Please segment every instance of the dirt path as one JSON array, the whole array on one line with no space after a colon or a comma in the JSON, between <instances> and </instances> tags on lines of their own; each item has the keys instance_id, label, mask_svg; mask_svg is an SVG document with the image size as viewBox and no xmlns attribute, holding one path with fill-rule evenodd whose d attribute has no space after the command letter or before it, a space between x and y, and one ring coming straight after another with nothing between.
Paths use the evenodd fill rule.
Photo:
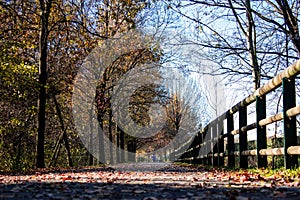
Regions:
<instances>
[{"instance_id":1,"label":"dirt path","mask_svg":"<svg viewBox=\"0 0 300 200\"><path fill-rule=\"evenodd\" d=\"M29 175L0 175L0 199L47 199L51 200L60 199L87 199L141 199L145 200L168 199L175 199L179 200L192 199L237 199L241 200L252 199L300 199L300 188L298 179L288 180L281 177L271 177L265 178L254 174L243 172L232 172L217 170L209 170L202 168L186 167L175 165L166 166L162 168L161 164L151 164L135 167L131 166L133 170L129 170L128 166L120 166L115 170L111 168L89 168L73 170L61 170L37 172ZM158 171L149 170L157 167Z\"/></svg>"}]
</instances>

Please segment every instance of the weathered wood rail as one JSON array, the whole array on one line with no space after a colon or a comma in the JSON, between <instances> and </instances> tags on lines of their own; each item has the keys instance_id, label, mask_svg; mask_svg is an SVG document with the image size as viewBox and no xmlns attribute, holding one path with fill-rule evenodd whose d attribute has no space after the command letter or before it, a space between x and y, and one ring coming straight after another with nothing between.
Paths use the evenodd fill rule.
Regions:
<instances>
[{"instance_id":1,"label":"weathered wood rail","mask_svg":"<svg viewBox=\"0 0 300 200\"><path fill-rule=\"evenodd\" d=\"M238 155L240 168L248 168L248 156L257 156L257 168L267 167L267 156L284 155L284 164L285 168L292 168L298 166L298 155L300 155L300 146L297 146L297 136L296 117L300 112L300 106L296 104L295 78L300 72L300 59L292 65L287 68L253 93L232 107L220 116L213 120L194 137L192 142L188 142L182 145L182 147L174 151L174 155L179 157L177 161L199 164L204 164L216 166L224 166L224 158L227 157L227 167L235 167L235 160ZM267 148L267 144L266 125L283 120L284 146L280 148ZM266 95L280 87L282 88L283 107L283 111L273 116L266 117L267 104L266 106ZM257 135L256 146L256 150L248 150L247 131L256 129ZM247 124L247 107L254 102L256 103L256 122L251 124ZM239 116L239 128L234 130L234 115L237 112ZM235 151L234 135L239 134L239 151ZM226 130L224 130L224 123L228 124ZM225 137L227 145L223 145Z\"/></svg>"}]
</instances>

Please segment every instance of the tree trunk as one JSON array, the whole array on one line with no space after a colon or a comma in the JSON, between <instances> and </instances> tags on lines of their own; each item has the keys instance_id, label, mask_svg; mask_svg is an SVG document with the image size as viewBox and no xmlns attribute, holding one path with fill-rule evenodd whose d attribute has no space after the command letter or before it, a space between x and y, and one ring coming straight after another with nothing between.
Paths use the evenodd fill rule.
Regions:
<instances>
[{"instance_id":1,"label":"tree trunk","mask_svg":"<svg viewBox=\"0 0 300 200\"><path fill-rule=\"evenodd\" d=\"M99 143L99 164L105 164L105 153L104 142L103 123L103 119L102 114L98 114L98 121L99 125L98 129Z\"/></svg>"},{"instance_id":2,"label":"tree trunk","mask_svg":"<svg viewBox=\"0 0 300 200\"><path fill-rule=\"evenodd\" d=\"M131 140L127 142L128 157L128 161L131 162L136 162L136 141L135 139L131 139Z\"/></svg>"},{"instance_id":3,"label":"tree trunk","mask_svg":"<svg viewBox=\"0 0 300 200\"><path fill-rule=\"evenodd\" d=\"M116 138L117 136L116 140L117 146L116 150L117 148L116 153L116 162L119 163L120 163L120 149L119 151L120 145L120 130L119 132L117 125L116 128Z\"/></svg>"},{"instance_id":4,"label":"tree trunk","mask_svg":"<svg viewBox=\"0 0 300 200\"><path fill-rule=\"evenodd\" d=\"M91 106L89 115L90 119L90 127L89 142L90 149L89 156L89 165L92 166L93 164L93 156L91 152L94 152L93 137L94 128L93 123L93 114L94 108L93 110L94 104L91 105L93 106Z\"/></svg>"},{"instance_id":5,"label":"tree trunk","mask_svg":"<svg viewBox=\"0 0 300 200\"><path fill-rule=\"evenodd\" d=\"M119 138L120 136L120 150L121 148L120 160L121 164L123 162L125 162L125 156L124 152L125 146L125 135L122 129L118 127L117 128L117 129L120 135Z\"/></svg>"},{"instance_id":6,"label":"tree trunk","mask_svg":"<svg viewBox=\"0 0 300 200\"><path fill-rule=\"evenodd\" d=\"M60 146L62 138L62 134L61 134L56 142L52 157L48 167L51 167L56 165L56 163L60 150Z\"/></svg>"},{"instance_id":7,"label":"tree trunk","mask_svg":"<svg viewBox=\"0 0 300 200\"><path fill-rule=\"evenodd\" d=\"M113 164L114 163L113 156L113 150L112 145L113 141L112 126L112 111L111 107L107 108L109 109L109 122L108 127L109 125L109 139L111 143L109 146L110 160L110 164Z\"/></svg>"},{"instance_id":8,"label":"tree trunk","mask_svg":"<svg viewBox=\"0 0 300 200\"><path fill-rule=\"evenodd\" d=\"M65 148L66 150L68 163L70 167L73 167L73 160L72 162L70 147L68 139L66 132L66 127L65 127L61 111L59 104L55 96L53 96L53 98L57 112L57 116L58 115L61 126L62 132L63 130L62 135L62 137L59 142L60 145L60 141L63 140L64 142Z\"/></svg>"},{"instance_id":9,"label":"tree trunk","mask_svg":"<svg viewBox=\"0 0 300 200\"><path fill-rule=\"evenodd\" d=\"M277 2L279 5L283 15L285 22L286 26L287 24L288 29L286 34L288 34L293 44L297 51L299 58L300 56L300 39L298 21L297 16L294 16L291 8L288 1L286 0L277 0Z\"/></svg>"},{"instance_id":10,"label":"tree trunk","mask_svg":"<svg viewBox=\"0 0 300 200\"><path fill-rule=\"evenodd\" d=\"M39 51L40 55L39 56L39 85L38 108L38 121L37 128L38 132L37 137L37 153L36 168L44 168L45 166L44 144L45 132L45 123L46 119L45 118L46 96L47 71L47 56L48 50L47 52L48 30L48 26L50 11L52 3L52 0L40 0L40 7L41 13L40 17L41 21L40 26Z\"/></svg>"},{"instance_id":11,"label":"tree trunk","mask_svg":"<svg viewBox=\"0 0 300 200\"><path fill-rule=\"evenodd\" d=\"M246 14L248 23L247 38L248 45L249 55L250 64L252 69L252 73L254 86L254 90L258 89L260 86L260 70L258 64L256 52L256 35L255 26L253 18L251 9L251 5L250 0L246 0Z\"/></svg>"}]
</instances>

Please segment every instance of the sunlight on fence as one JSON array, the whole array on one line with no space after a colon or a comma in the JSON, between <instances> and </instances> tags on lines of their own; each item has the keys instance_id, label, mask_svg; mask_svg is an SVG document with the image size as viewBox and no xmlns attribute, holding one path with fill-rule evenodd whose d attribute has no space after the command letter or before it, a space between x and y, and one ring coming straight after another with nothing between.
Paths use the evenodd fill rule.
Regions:
<instances>
[{"instance_id":1,"label":"sunlight on fence","mask_svg":"<svg viewBox=\"0 0 300 200\"><path fill-rule=\"evenodd\" d=\"M239 164L239 168L248 168L248 156L256 156L258 168L267 167L267 156L272 156L279 155L284 156L284 168L293 168L298 166L298 155L300 155L300 146L297 146L297 138L296 117L300 112L300 106L296 104L295 78L300 72L300 59L292 65L287 68L253 93L235 105L211 122L203 129L198 133L186 151L183 152L181 147L174 152L175 155L181 155L178 161L196 164L202 164L216 166L220 167L226 165L229 167L235 167L235 162L236 156L238 156ZM266 126L272 123L283 120L284 140L284 146L280 148L267 148ZM266 113L267 108L266 101L266 95L280 87L282 88L283 107L283 111L267 118ZM256 149L252 150L248 150L247 131L256 129L257 134ZM247 122L247 106L255 102L256 111L256 122L249 124ZM236 112L239 116L239 128L234 131L234 120L233 116ZM234 141L234 135L239 135L239 149L237 152ZM201 154L205 148L209 150L208 154ZM226 123L226 130L224 130L224 123ZM219 135L213 134L220 131ZM208 141L206 136L210 136Z\"/></svg>"}]
</instances>

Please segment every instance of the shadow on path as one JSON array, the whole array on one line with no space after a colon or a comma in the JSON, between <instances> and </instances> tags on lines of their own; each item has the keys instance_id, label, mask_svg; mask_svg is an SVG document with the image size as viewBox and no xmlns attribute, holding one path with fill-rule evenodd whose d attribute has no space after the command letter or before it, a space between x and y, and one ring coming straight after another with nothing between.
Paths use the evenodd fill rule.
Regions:
<instances>
[{"instance_id":1,"label":"shadow on path","mask_svg":"<svg viewBox=\"0 0 300 200\"><path fill-rule=\"evenodd\" d=\"M13 200L18 199L22 200L33 199L45 199L49 200L62 199L81 199L140 199L144 200L171 199L183 200L188 199L236 199L243 200L250 199L252 200L257 199L261 200L266 199L300 199L300 188L296 187L288 187L284 185L279 185L275 186L264 182L259 182L255 183L254 179L246 182L237 182L231 178L229 174L218 171L208 171L204 168L187 167L172 165L161 168L163 164L147 163L142 166L130 166L138 171L114 169L105 167L51 171L38 172L34 174L20 175L0 175L0 200ZM160 168L154 172L152 167ZM129 166L123 165L124 169L128 169Z\"/></svg>"}]
</instances>

